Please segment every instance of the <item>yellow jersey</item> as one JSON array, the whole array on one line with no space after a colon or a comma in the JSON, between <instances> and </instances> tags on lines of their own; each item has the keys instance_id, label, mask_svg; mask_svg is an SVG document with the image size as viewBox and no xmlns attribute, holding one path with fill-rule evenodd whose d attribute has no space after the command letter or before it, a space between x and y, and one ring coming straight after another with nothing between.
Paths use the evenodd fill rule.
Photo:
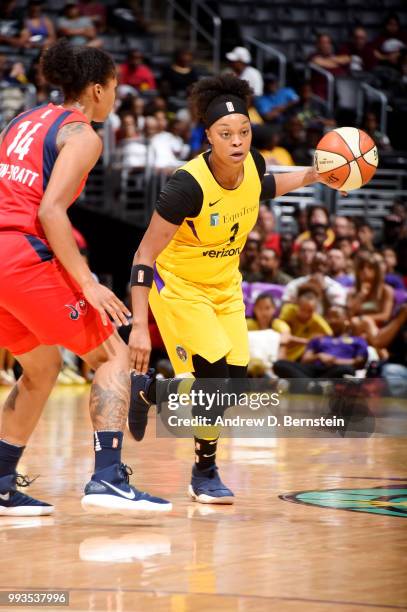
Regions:
<instances>
[{"instance_id":1,"label":"yellow jersey","mask_svg":"<svg viewBox=\"0 0 407 612\"><path fill-rule=\"evenodd\" d=\"M179 278L204 285L220 285L228 283L240 277L239 266L239 258L249 233L257 221L265 164L264 160L256 150L252 149L248 154L244 162L244 177L240 185L234 189L223 188L216 180L208 164L209 151L200 155L177 170L169 182L169 187L164 189L157 204L157 211L162 217L171 222L180 223L179 228L167 247L161 252L156 261L157 270L171 273ZM184 205L184 214L172 216L171 205L177 200L180 211ZM192 196L200 202L191 205Z\"/></svg>"}]
</instances>

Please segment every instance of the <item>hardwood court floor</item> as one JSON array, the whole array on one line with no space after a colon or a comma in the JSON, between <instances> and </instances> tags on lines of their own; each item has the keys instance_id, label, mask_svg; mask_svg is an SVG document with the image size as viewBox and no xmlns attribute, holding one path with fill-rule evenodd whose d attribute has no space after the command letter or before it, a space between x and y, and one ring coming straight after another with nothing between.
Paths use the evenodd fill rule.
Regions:
<instances>
[{"instance_id":1,"label":"hardwood court floor","mask_svg":"<svg viewBox=\"0 0 407 612\"><path fill-rule=\"evenodd\" d=\"M238 497L234 507L201 506L188 500L186 494L192 459L192 443L186 439L156 439L153 418L146 439L140 445L127 438L123 458L134 470L133 480L139 487L173 500L173 514L148 524L128 520L89 517L82 512L79 499L92 470L92 438L87 409L88 389L59 387L53 393L45 414L20 465L20 472L40 476L28 492L57 506L55 517L10 519L0 517L0 589L70 589L70 607L59 609L151 612L266 612L273 611L350 612L368 610L407 610L407 521L401 517L291 503L278 496L296 492L335 489L364 489L399 486L407 475L406 439L224 439L220 446L219 461L224 479ZM406 509L405 497L399 496L393 506ZM382 509L388 502L378 501L376 507Z\"/></svg>"}]
</instances>

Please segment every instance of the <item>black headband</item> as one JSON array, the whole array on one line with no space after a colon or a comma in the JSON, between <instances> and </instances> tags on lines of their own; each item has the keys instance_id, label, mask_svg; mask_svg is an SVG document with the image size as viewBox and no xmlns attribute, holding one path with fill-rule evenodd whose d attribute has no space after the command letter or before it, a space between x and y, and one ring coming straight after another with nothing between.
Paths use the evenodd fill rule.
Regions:
<instances>
[{"instance_id":1,"label":"black headband","mask_svg":"<svg viewBox=\"0 0 407 612\"><path fill-rule=\"evenodd\" d=\"M212 100L206 111L204 119L205 127L208 128L215 122L222 117L235 113L242 114L249 117L247 106L244 100L234 95L221 95Z\"/></svg>"}]
</instances>

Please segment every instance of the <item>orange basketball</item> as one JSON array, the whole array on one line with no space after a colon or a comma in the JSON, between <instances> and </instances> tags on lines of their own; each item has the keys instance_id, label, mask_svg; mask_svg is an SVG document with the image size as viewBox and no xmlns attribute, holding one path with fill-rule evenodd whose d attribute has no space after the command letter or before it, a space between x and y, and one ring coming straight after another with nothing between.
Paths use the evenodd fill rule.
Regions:
<instances>
[{"instance_id":1,"label":"orange basketball","mask_svg":"<svg viewBox=\"0 0 407 612\"><path fill-rule=\"evenodd\" d=\"M314 158L314 165L317 172L326 179L329 186L337 190L349 191L357 189L369 182L375 173L378 165L378 152L375 144L371 137L362 130L352 127L341 127L333 130L324 135L317 145Z\"/></svg>"}]
</instances>

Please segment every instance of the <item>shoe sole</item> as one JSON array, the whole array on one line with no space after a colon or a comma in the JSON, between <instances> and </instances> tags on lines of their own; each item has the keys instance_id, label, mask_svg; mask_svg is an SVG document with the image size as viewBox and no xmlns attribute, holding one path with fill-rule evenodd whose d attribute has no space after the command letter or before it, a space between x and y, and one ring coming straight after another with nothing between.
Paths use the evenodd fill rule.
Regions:
<instances>
[{"instance_id":1,"label":"shoe sole","mask_svg":"<svg viewBox=\"0 0 407 612\"><path fill-rule=\"evenodd\" d=\"M195 494L191 485L189 485L188 492L189 495L192 500L204 504L217 504L230 505L234 503L235 498L230 496L219 497L215 497L205 494L201 494L197 495Z\"/></svg>"},{"instance_id":2,"label":"shoe sole","mask_svg":"<svg viewBox=\"0 0 407 612\"><path fill-rule=\"evenodd\" d=\"M30 517L35 516L44 516L53 514L56 508L52 506L17 506L15 507L0 507L0 516Z\"/></svg>"},{"instance_id":3,"label":"shoe sole","mask_svg":"<svg viewBox=\"0 0 407 612\"><path fill-rule=\"evenodd\" d=\"M158 504L145 500L133 501L111 495L97 494L91 494L82 497L81 502L82 507L87 513L98 514L117 514L131 516L145 517L156 516L160 514L166 514L172 510L172 503L162 504Z\"/></svg>"}]
</instances>

